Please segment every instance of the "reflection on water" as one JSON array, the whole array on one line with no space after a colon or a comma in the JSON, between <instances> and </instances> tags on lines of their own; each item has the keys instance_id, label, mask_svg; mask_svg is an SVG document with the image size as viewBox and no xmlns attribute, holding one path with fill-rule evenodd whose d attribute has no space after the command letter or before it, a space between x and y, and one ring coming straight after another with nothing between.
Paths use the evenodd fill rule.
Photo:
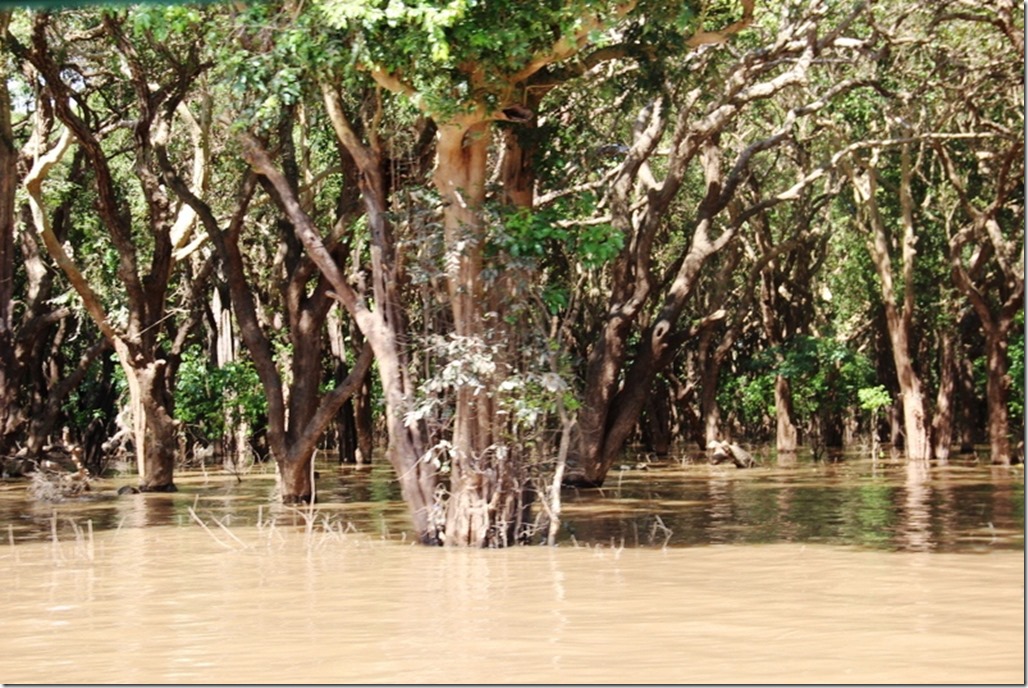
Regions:
<instances>
[{"instance_id":1,"label":"reflection on water","mask_svg":"<svg viewBox=\"0 0 1028 688\"><path fill-rule=\"evenodd\" d=\"M362 470L322 464L317 508L297 509L274 504L274 474L257 472L242 476L182 474L179 493L113 496L129 479L98 484L90 498L49 505L27 500L23 484L0 482L1 559L0 681L32 683L915 683L1024 683L1024 469L859 461L820 463L800 459L750 470L680 464L616 471L602 490L565 491L561 547L456 552L406 544L407 515L388 466Z\"/></svg>"},{"instance_id":2,"label":"reflection on water","mask_svg":"<svg viewBox=\"0 0 1028 688\"><path fill-rule=\"evenodd\" d=\"M566 494L564 521L576 541L623 543L627 546L663 544L666 528L671 531L668 546L713 544L798 542L855 545L876 549L912 551L979 551L1024 548L1024 472L1021 466L1007 468L952 463L945 466L923 463L848 460L831 464L800 459L749 470L703 465L668 466L614 473L602 490Z\"/></svg>"},{"instance_id":3,"label":"reflection on water","mask_svg":"<svg viewBox=\"0 0 1028 688\"><path fill-rule=\"evenodd\" d=\"M946 465L852 459L838 462L815 462L802 456L748 470L706 465L650 464L648 470L614 470L602 490L564 490L561 541L566 544L610 544L647 547L755 543L812 543L850 545L883 550L956 552L1024 548L1024 466L1000 467L952 462ZM115 496L116 488L132 479L100 483L89 498L53 504L32 501L25 495L24 484L0 483L0 540L50 540L55 529L60 537L73 536L88 520L96 530L194 524L194 513L226 527L256 525L273 518L304 525L306 514L274 503L274 473L266 468L248 475L184 474L177 477L180 493ZM410 524L391 470L384 464L362 469L319 464L317 516L369 535L403 539Z\"/></svg>"},{"instance_id":4,"label":"reflection on water","mask_svg":"<svg viewBox=\"0 0 1028 688\"><path fill-rule=\"evenodd\" d=\"M0 678L17 683L795 683L1024 683L1023 557L1015 551L997 551L984 555L876 551L802 544L620 549L607 547L516 548L498 551L451 551L414 546L362 535L265 527L233 527L234 540L218 541L199 527L126 528L96 533L90 549L75 541L0 546L4 631L0 636Z\"/></svg>"}]
</instances>

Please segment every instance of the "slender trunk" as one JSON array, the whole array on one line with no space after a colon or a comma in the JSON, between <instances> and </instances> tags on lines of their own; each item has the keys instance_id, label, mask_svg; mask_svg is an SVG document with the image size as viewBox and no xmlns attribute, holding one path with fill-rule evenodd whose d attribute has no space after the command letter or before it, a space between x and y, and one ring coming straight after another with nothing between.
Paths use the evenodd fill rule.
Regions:
<instances>
[{"instance_id":1,"label":"slender trunk","mask_svg":"<svg viewBox=\"0 0 1028 688\"><path fill-rule=\"evenodd\" d=\"M969 356L960 356L957 363L956 384L956 401L957 409L955 425L956 429L956 444L960 454L969 454L973 452L975 444L978 440L980 428L984 425L980 405L976 397L975 386L975 375L973 362Z\"/></svg>"},{"instance_id":2,"label":"slender trunk","mask_svg":"<svg viewBox=\"0 0 1028 688\"><path fill-rule=\"evenodd\" d=\"M645 406L646 432L648 440L649 449L660 458L666 457L670 452L673 436L671 405L670 394L666 380L658 378L653 386L651 395L647 399Z\"/></svg>"},{"instance_id":3,"label":"slender trunk","mask_svg":"<svg viewBox=\"0 0 1028 688\"><path fill-rule=\"evenodd\" d=\"M371 465L374 446L373 411L372 404L371 369L365 374L360 387L355 394L352 400L356 437L356 448L354 460L357 465Z\"/></svg>"},{"instance_id":4,"label":"slender trunk","mask_svg":"<svg viewBox=\"0 0 1028 688\"><path fill-rule=\"evenodd\" d=\"M951 449L954 431L954 417L953 408L955 389L956 363L955 356L955 333L948 329L940 333L939 344L940 348L939 379L935 409L932 425L933 454L938 463L947 464Z\"/></svg>"},{"instance_id":5,"label":"slender trunk","mask_svg":"<svg viewBox=\"0 0 1028 688\"><path fill-rule=\"evenodd\" d=\"M16 216L15 200L18 183L17 165L18 152L15 146L11 118L11 103L6 79L0 79L0 455L9 454L15 440L13 432L20 423L20 415L14 356L15 338L13 317L15 276L14 235ZM11 17L11 11L0 12L0 35L4 34Z\"/></svg>"},{"instance_id":6,"label":"slender trunk","mask_svg":"<svg viewBox=\"0 0 1028 688\"><path fill-rule=\"evenodd\" d=\"M910 193L911 174L909 145L904 145L902 151L900 195L903 231L901 253L902 293L896 292L886 227L876 202L877 182L877 151L861 176L852 175L854 188L866 208L870 232L868 247L880 282L888 332L899 386L903 418L905 455L912 460L930 459L932 448L929 440L922 380L913 366L911 338L914 303L914 263L916 248Z\"/></svg>"},{"instance_id":7,"label":"slender trunk","mask_svg":"<svg viewBox=\"0 0 1028 688\"><path fill-rule=\"evenodd\" d=\"M717 400L717 392L721 365L721 361L711 349L711 334L708 332L701 335L700 350L700 415L703 431L702 448L706 449L711 443L722 439L720 431L720 412Z\"/></svg>"},{"instance_id":8,"label":"slender trunk","mask_svg":"<svg viewBox=\"0 0 1028 688\"><path fill-rule=\"evenodd\" d=\"M1009 432L1009 412L1007 404L1009 393L1010 381L1008 373L1007 338L1010 322L1008 321L986 331L986 361L987 373L986 394L988 410L988 431L992 464L1003 465L1010 465L1012 460L1011 447Z\"/></svg>"},{"instance_id":9,"label":"slender trunk","mask_svg":"<svg viewBox=\"0 0 1028 688\"><path fill-rule=\"evenodd\" d=\"M889 416L888 420L889 426L889 442L891 447L896 448L901 448L904 444L904 438L903 407L902 402L898 401L889 406Z\"/></svg>"},{"instance_id":10,"label":"slender trunk","mask_svg":"<svg viewBox=\"0 0 1028 688\"><path fill-rule=\"evenodd\" d=\"M777 374L775 382L776 440L776 448L779 453L791 453L796 451L798 442L796 426L793 422L791 387L788 378Z\"/></svg>"},{"instance_id":11,"label":"slender trunk","mask_svg":"<svg viewBox=\"0 0 1028 688\"><path fill-rule=\"evenodd\" d=\"M356 464L357 460L355 417L353 399L344 404L336 421L335 427L337 446L338 460L339 464Z\"/></svg>"},{"instance_id":12,"label":"slender trunk","mask_svg":"<svg viewBox=\"0 0 1028 688\"><path fill-rule=\"evenodd\" d=\"M353 395L344 405L338 420L339 454L339 463L350 463L360 466L371 464L374 445L374 439L371 379L370 368L363 376ZM344 367L340 374L346 372Z\"/></svg>"}]
</instances>

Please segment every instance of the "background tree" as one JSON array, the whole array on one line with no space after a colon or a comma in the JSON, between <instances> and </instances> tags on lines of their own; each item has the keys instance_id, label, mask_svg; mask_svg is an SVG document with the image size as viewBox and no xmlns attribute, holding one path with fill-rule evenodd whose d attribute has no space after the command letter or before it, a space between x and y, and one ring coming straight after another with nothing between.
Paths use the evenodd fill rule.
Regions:
<instances>
[{"instance_id":1,"label":"background tree","mask_svg":"<svg viewBox=\"0 0 1028 688\"><path fill-rule=\"evenodd\" d=\"M788 141L801 120L812 119L831 102L864 85L857 77L841 78L829 84L815 84L809 77L811 70L832 62L827 56L839 50L844 64L860 57L861 42L844 36L861 8L834 17L821 2L791 4L778 15L764 14L751 35L753 48L736 56L715 46L696 55L690 74L705 84L683 94L672 133L662 142L664 112L657 106L644 115L633 146L610 187L613 223L626 235L624 251L614 264L609 316L594 341L585 380L584 407L579 413L580 443L574 457L580 468L574 483L599 485L632 431L654 375L666 365L680 345L689 338L689 328L679 326L679 320L692 298L697 280L710 256L722 250L735 237L739 225L761 209L792 199L809 184L821 184L838 159L817 165L797 181L768 194L756 206L739 210L735 218L723 218L723 212L732 203L754 160ZM654 276L653 249L668 210L690 168L703 175L702 194L687 201L693 205L690 241L673 261L669 278L659 284ZM794 91L801 92L800 102L788 109L771 134L747 140L729 139L742 117L759 109L759 103ZM661 145L670 151L666 177L658 184L636 185L642 165ZM631 353L627 343L636 336L642 344ZM706 314L698 314L693 320L702 322ZM652 316L641 318L652 307Z\"/></svg>"},{"instance_id":2,"label":"background tree","mask_svg":"<svg viewBox=\"0 0 1028 688\"><path fill-rule=\"evenodd\" d=\"M948 40L937 47L934 65L939 76L939 87L950 105L937 114L940 128L945 127L954 137L932 139L950 193L943 213L953 283L970 304L980 322L985 341L986 396L990 453L993 463L1009 464L1014 456L1011 448L1009 414L1011 379L1008 373L1011 361L1010 340L1019 314L1024 315L1024 184L1023 89L1016 84L1024 64L1023 26L1018 26L1012 3L1004 2L984 9L951 2L936 8L933 23ZM973 51L966 50L966 42L972 35L979 48Z\"/></svg>"},{"instance_id":3,"label":"background tree","mask_svg":"<svg viewBox=\"0 0 1028 688\"><path fill-rule=\"evenodd\" d=\"M67 129L59 142L48 152L46 136L40 139L39 159L24 183L33 201L35 222L51 256L68 277L94 321L117 352L132 398L134 444L139 464L141 490L174 490L173 471L179 443L170 393L175 359L184 341L185 329L176 331L168 317L169 284L176 264L188 255L191 222L181 221L161 184L153 153L154 142L167 136L186 89L201 69L192 42L154 44L152 35L136 42L124 16L107 13L81 28L74 25L77 16L36 15L29 48L8 37L15 50L37 72L55 116ZM70 142L69 134L83 151L97 193L97 214L117 256L116 274L123 288L124 321L112 314L113 306L104 304L75 260L56 239L48 225L41 184ZM117 147L127 145L136 157L131 172L112 164ZM129 133L121 127L124 110L131 108L136 116ZM134 182L143 207L137 211L133 198L121 189ZM113 88L112 76L123 71L127 91ZM57 54L68 54L68 63L58 63ZM126 101L113 101L114 94L125 95Z\"/></svg>"}]
</instances>

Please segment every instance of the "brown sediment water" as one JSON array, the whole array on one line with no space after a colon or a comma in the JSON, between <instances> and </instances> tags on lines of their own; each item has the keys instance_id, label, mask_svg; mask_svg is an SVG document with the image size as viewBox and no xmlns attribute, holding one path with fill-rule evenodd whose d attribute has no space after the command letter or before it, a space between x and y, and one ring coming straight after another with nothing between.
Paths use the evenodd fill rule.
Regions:
<instances>
[{"instance_id":1,"label":"brown sediment water","mask_svg":"<svg viewBox=\"0 0 1028 688\"><path fill-rule=\"evenodd\" d=\"M1024 631L1023 556L1011 550L980 554L869 551L828 545L722 545L680 548L525 547L491 551L450 551L402 544L357 534L270 526L207 531L199 527L124 528L66 541L1 548L3 629L0 639L0 678L12 683L722 683L1024 683Z\"/></svg>"},{"instance_id":2,"label":"brown sediment water","mask_svg":"<svg viewBox=\"0 0 1028 688\"><path fill-rule=\"evenodd\" d=\"M961 464L934 466L855 461L839 464L802 462L741 471L695 464L617 466L603 490L566 491L560 546L474 552L409 545L406 515L388 470L359 471L321 465L319 505L306 511L273 506L274 476L259 471L240 477L205 472L179 475L180 493L113 497L119 481L98 482L91 497L52 504L31 501L17 483L0 484L0 683L1024 683L1024 469Z\"/></svg>"}]
</instances>

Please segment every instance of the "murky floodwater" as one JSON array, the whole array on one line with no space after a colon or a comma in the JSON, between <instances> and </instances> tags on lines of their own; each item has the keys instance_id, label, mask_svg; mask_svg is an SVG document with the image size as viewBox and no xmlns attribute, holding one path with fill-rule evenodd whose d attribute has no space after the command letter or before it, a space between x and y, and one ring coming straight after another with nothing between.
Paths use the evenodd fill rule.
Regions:
<instances>
[{"instance_id":1,"label":"murky floodwater","mask_svg":"<svg viewBox=\"0 0 1028 688\"><path fill-rule=\"evenodd\" d=\"M0 484L0 522L7 545L0 545L0 681L11 683L540 683L795 683L1024 683L1024 470L958 464L921 470L897 463L800 463L742 471L699 465L673 465L615 472L602 492L565 493L565 528L559 548L526 547L495 551L447 551L404 544L406 518L388 471L320 467L320 504L312 514L270 506L273 476L181 475L179 494L113 497L113 490L130 479L101 484L90 499L53 505L29 502L20 485Z\"/></svg>"}]
</instances>

